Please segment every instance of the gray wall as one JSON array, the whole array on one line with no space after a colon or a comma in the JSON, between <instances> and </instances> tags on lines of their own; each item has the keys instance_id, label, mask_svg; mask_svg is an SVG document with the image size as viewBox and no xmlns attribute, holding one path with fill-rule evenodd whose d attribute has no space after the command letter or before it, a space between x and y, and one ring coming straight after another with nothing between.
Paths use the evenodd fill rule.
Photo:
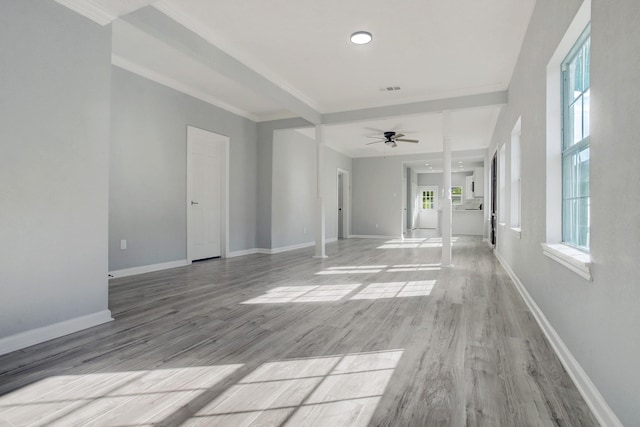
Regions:
<instances>
[{"instance_id":1,"label":"gray wall","mask_svg":"<svg viewBox=\"0 0 640 427\"><path fill-rule=\"evenodd\" d=\"M107 238L110 74L111 36L110 27L101 27L52 1L26 0L1 0L0 6L0 109L2 154L0 158L0 283L0 338L107 309Z\"/></svg>"},{"instance_id":2,"label":"gray wall","mask_svg":"<svg viewBox=\"0 0 640 427\"><path fill-rule=\"evenodd\" d=\"M402 192L406 191L402 184L404 169L404 162L414 162L418 160L428 160L441 159L443 153L432 153L421 155L401 155L385 157L376 157L356 158L352 160L353 173L352 180L352 234L361 235L376 235L398 237L402 236L402 213L405 206L402 206ZM471 157L486 156L486 150L468 150L452 152L452 160L463 159ZM452 174L452 182L464 187L465 182L463 174ZM418 186L423 184L425 178L419 178L426 174L418 174L416 180ZM432 184L442 186L442 174L434 174L433 179L439 179L439 184Z\"/></svg>"},{"instance_id":3,"label":"gray wall","mask_svg":"<svg viewBox=\"0 0 640 427\"><path fill-rule=\"evenodd\" d=\"M403 169L402 159L395 157L386 157L358 158L353 159L352 226L352 234L359 235L374 235L400 237L402 233L402 191L407 191L402 187Z\"/></svg>"},{"instance_id":4,"label":"gray wall","mask_svg":"<svg viewBox=\"0 0 640 427\"><path fill-rule=\"evenodd\" d=\"M324 153L324 173L323 177L324 181L325 223L325 235L326 239L333 239L338 237L338 195L337 184L338 186L337 172L338 168L348 171L350 179L352 178L352 159L325 146ZM352 220L349 217L348 221Z\"/></svg>"},{"instance_id":5,"label":"gray wall","mask_svg":"<svg viewBox=\"0 0 640 427\"><path fill-rule=\"evenodd\" d=\"M293 130L275 131L273 146L272 209L271 240L273 248L279 248L313 241L315 236L316 176L316 145L314 141Z\"/></svg>"},{"instance_id":6,"label":"gray wall","mask_svg":"<svg viewBox=\"0 0 640 427\"><path fill-rule=\"evenodd\" d=\"M314 140L294 130L276 130L273 136L272 195L271 249L275 249L315 241L316 192L316 144ZM325 235L327 239L337 238L337 168L351 172L351 159L325 146L324 151L324 167L322 175L324 190L325 212Z\"/></svg>"},{"instance_id":7,"label":"gray wall","mask_svg":"<svg viewBox=\"0 0 640 427\"><path fill-rule=\"evenodd\" d=\"M257 154L257 248L272 248L271 235L272 196L273 160L273 149L274 131L281 129L289 129L305 127L311 124L302 118L279 120L258 123L257 128L258 139Z\"/></svg>"},{"instance_id":8,"label":"gray wall","mask_svg":"<svg viewBox=\"0 0 640 427\"><path fill-rule=\"evenodd\" d=\"M251 121L118 68L114 67L112 87L112 132L110 176L109 235L109 269L115 270L186 259L186 126L190 125L230 137L229 205L229 244L231 252L256 248L257 150L257 125ZM128 250L120 250L120 239L127 239Z\"/></svg>"},{"instance_id":9,"label":"gray wall","mask_svg":"<svg viewBox=\"0 0 640 427\"><path fill-rule=\"evenodd\" d=\"M418 186L438 186L438 191L441 192L443 185L443 178L442 173L419 173L418 176ZM453 178L452 181L453 183Z\"/></svg>"},{"instance_id":10,"label":"gray wall","mask_svg":"<svg viewBox=\"0 0 640 427\"><path fill-rule=\"evenodd\" d=\"M636 119L640 106L640 55L640 4L635 0L620 0L613 6L605 0L593 0L591 36L592 121L591 128L591 246L593 283L588 282L542 254L540 243L546 241L546 147L546 66L582 2L576 1L538 0L509 91L509 104L500 115L494 137L496 143L509 141L511 131L518 117L522 116L522 185L522 238L518 239L510 233L499 233L498 250L521 280L569 349L625 426L637 425L640 418L640 372L636 358L640 351L640 311L637 306L640 299L637 261L640 257L640 193L634 190L640 179L640 169L632 159L640 159L640 122ZM622 188L632 189L620 194Z\"/></svg>"}]
</instances>

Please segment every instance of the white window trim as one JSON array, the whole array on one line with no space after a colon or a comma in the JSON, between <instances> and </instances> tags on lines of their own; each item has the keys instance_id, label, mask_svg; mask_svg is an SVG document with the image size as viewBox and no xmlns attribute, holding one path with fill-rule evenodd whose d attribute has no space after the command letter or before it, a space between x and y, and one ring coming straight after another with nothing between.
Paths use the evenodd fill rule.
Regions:
<instances>
[{"instance_id":1,"label":"white window trim","mask_svg":"<svg viewBox=\"0 0 640 427\"><path fill-rule=\"evenodd\" d=\"M520 227L511 227L507 230L514 236L519 239L521 239L521 235L522 231Z\"/></svg>"},{"instance_id":2,"label":"white window trim","mask_svg":"<svg viewBox=\"0 0 640 427\"><path fill-rule=\"evenodd\" d=\"M591 262L591 258L590 254L581 251L577 249L561 243L552 244L546 243L542 243L543 254L553 260L557 262L590 282L592 278L590 270Z\"/></svg>"},{"instance_id":3,"label":"white window trim","mask_svg":"<svg viewBox=\"0 0 640 427\"><path fill-rule=\"evenodd\" d=\"M547 133L546 137L547 153L547 183L546 212L547 216L546 243L541 243L543 254L587 280L591 282L591 255L580 250L559 242L562 240L562 234L561 189L557 182L562 182L562 166L560 162L562 142L561 138L562 102L561 72L560 68L562 62L591 20L591 0L584 1L561 41L547 66Z\"/></svg>"}]
</instances>

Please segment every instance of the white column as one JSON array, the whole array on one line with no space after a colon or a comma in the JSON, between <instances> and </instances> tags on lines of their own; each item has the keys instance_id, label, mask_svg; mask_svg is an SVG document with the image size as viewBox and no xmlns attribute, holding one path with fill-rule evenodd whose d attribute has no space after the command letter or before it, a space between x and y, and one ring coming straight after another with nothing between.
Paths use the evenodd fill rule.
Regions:
<instances>
[{"instance_id":1,"label":"white column","mask_svg":"<svg viewBox=\"0 0 640 427\"><path fill-rule=\"evenodd\" d=\"M443 195L441 206L442 208L441 214L442 214L441 228L442 238L442 267L452 267L452 252L451 248L452 244L452 209L451 186L451 140L450 136L451 124L450 112L444 110L442 118L443 122Z\"/></svg>"},{"instance_id":2,"label":"white column","mask_svg":"<svg viewBox=\"0 0 640 427\"><path fill-rule=\"evenodd\" d=\"M327 256L325 252L325 219L323 178L324 162L324 142L323 129L322 125L315 125L315 135L317 151L316 162L317 195L316 204L316 216L315 239L315 253L314 258L326 258Z\"/></svg>"}]
</instances>

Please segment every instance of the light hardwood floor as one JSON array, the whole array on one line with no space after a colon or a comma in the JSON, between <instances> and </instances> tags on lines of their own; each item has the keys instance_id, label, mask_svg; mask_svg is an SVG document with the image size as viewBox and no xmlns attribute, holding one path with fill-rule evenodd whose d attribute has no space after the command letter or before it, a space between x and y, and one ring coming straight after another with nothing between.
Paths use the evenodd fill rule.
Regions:
<instances>
[{"instance_id":1,"label":"light hardwood floor","mask_svg":"<svg viewBox=\"0 0 640 427\"><path fill-rule=\"evenodd\" d=\"M439 268L440 243L438 238L418 237L400 241L365 239L342 240L327 246L328 259L312 259L313 248L274 255L256 255L197 263L191 266L110 281L110 306L116 321L0 357L0 426L46 425L113 426L167 425L210 426L272 425L317 426L596 426L596 421L542 334L533 317L485 242L473 237L457 237L453 248L454 269Z\"/></svg>"}]
</instances>

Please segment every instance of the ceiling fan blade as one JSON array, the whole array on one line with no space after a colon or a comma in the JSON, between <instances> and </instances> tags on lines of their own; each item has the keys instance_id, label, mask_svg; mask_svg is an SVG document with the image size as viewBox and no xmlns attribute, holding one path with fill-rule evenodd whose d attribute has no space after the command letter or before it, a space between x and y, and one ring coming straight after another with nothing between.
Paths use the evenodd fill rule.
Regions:
<instances>
[{"instance_id":1,"label":"ceiling fan blade","mask_svg":"<svg viewBox=\"0 0 640 427\"><path fill-rule=\"evenodd\" d=\"M375 141L368 143L364 144L366 145L369 145L379 143L384 141L382 140L378 140L380 141Z\"/></svg>"},{"instance_id":2,"label":"ceiling fan blade","mask_svg":"<svg viewBox=\"0 0 640 427\"><path fill-rule=\"evenodd\" d=\"M396 141L408 142L413 143L418 143L419 141L420 140L410 139L395 138Z\"/></svg>"},{"instance_id":3,"label":"ceiling fan blade","mask_svg":"<svg viewBox=\"0 0 640 427\"><path fill-rule=\"evenodd\" d=\"M373 138L384 139L381 135L365 135L365 137L369 138Z\"/></svg>"},{"instance_id":4,"label":"ceiling fan blade","mask_svg":"<svg viewBox=\"0 0 640 427\"><path fill-rule=\"evenodd\" d=\"M374 132L378 134L380 134L384 133L384 130L381 130L376 128L368 127L364 127L364 129L369 131Z\"/></svg>"},{"instance_id":5,"label":"ceiling fan blade","mask_svg":"<svg viewBox=\"0 0 640 427\"><path fill-rule=\"evenodd\" d=\"M406 135L401 133L396 133L393 137L393 139L397 139L402 137Z\"/></svg>"}]
</instances>

